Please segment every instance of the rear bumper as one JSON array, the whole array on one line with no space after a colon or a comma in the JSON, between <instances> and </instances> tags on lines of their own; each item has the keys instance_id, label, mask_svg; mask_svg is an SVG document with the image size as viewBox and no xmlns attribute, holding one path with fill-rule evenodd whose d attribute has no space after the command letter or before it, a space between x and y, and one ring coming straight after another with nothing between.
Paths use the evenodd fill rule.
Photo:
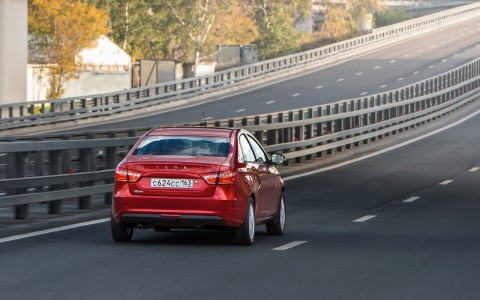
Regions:
<instances>
[{"instance_id":1,"label":"rear bumper","mask_svg":"<svg viewBox=\"0 0 480 300\"><path fill-rule=\"evenodd\" d=\"M192 197L137 195L131 194L128 189L117 190L114 195L112 209L113 216L116 222L134 224L142 224L150 226L181 227L203 227L208 226L239 227L243 223L249 197L248 193L238 198L239 193L235 193L227 186L223 188L217 188L213 196L209 197Z\"/></svg>"},{"instance_id":2,"label":"rear bumper","mask_svg":"<svg viewBox=\"0 0 480 300\"><path fill-rule=\"evenodd\" d=\"M221 217L215 216L186 215L182 215L178 217L166 217L156 214L125 214L121 216L120 221L122 223L145 224L153 224L157 226L172 227L204 227L215 226L222 227L226 226L224 221Z\"/></svg>"}]
</instances>

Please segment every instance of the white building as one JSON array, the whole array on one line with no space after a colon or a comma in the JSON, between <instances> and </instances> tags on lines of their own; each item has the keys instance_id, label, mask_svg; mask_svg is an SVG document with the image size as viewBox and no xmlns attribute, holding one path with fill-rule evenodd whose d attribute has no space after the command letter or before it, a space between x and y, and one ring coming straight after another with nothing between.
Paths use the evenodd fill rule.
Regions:
<instances>
[{"instance_id":1,"label":"white building","mask_svg":"<svg viewBox=\"0 0 480 300\"><path fill-rule=\"evenodd\" d=\"M97 94L113 92L131 88L131 59L129 55L109 39L102 35L97 41L95 47L83 50L76 56L75 60L79 66L79 78L64 83L65 94L61 98L65 98ZM27 72L27 101L45 100L48 87L48 64L29 64Z\"/></svg>"}]
</instances>

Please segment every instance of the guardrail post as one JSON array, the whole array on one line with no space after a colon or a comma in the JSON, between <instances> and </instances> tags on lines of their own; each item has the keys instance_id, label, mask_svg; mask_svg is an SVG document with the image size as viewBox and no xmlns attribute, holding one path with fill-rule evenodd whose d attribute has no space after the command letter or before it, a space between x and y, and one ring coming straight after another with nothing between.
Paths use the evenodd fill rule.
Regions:
<instances>
[{"instance_id":1,"label":"guardrail post","mask_svg":"<svg viewBox=\"0 0 480 300\"><path fill-rule=\"evenodd\" d=\"M273 145L277 143L278 143L278 137L277 130L275 129L271 129L267 131L267 145ZM267 118L267 124L272 124L273 122L273 117L272 115L268 115Z\"/></svg>"},{"instance_id":2,"label":"guardrail post","mask_svg":"<svg viewBox=\"0 0 480 300\"><path fill-rule=\"evenodd\" d=\"M305 140L313 138L314 133L313 128L313 124L310 124L305 126ZM313 109L311 108L309 108L307 112L307 119L312 119L314 116ZM306 156L306 160L310 160L313 158L311 154L310 154ZM306 149L314 147L311 145L310 145L306 147L308 148Z\"/></svg>"},{"instance_id":3,"label":"guardrail post","mask_svg":"<svg viewBox=\"0 0 480 300\"><path fill-rule=\"evenodd\" d=\"M106 159L105 163L106 165L106 169L113 169L117 166L116 165L117 147L107 147L106 152ZM107 205L112 204L113 191L105 194L105 196L104 203ZM109 132L108 135L109 138L116 138L117 135L116 132ZM113 183L114 181L114 175L112 172L112 178L106 181L106 183Z\"/></svg>"},{"instance_id":4,"label":"guardrail post","mask_svg":"<svg viewBox=\"0 0 480 300\"><path fill-rule=\"evenodd\" d=\"M294 128L295 131L294 136L294 140L297 141L302 141L305 139L304 130L304 126L302 125L303 126L298 126ZM303 120L304 118L304 113L303 109L300 109L298 112L298 120ZM295 159L296 163L301 163L302 161L302 157L298 157ZM299 147L295 148L295 152L296 151L302 150L302 147ZM291 115L292 115L293 118L293 112Z\"/></svg>"},{"instance_id":5,"label":"guardrail post","mask_svg":"<svg viewBox=\"0 0 480 300\"><path fill-rule=\"evenodd\" d=\"M261 131L255 131L255 133L254 134L258 141L263 145L265 145L265 142L263 136L263 130L259 130ZM260 116L255 116L254 123L256 125L260 125L261 123Z\"/></svg>"},{"instance_id":6,"label":"guardrail post","mask_svg":"<svg viewBox=\"0 0 480 300\"><path fill-rule=\"evenodd\" d=\"M26 152L17 152L15 153L9 153L7 163L9 166L7 169L7 178L21 178L26 176ZM29 207L28 204L24 204L20 205L16 205L14 211L14 218L17 220L25 220L28 216L28 211ZM17 189L11 189L7 192L11 195L16 195L25 193L27 189L21 188ZM12 142L14 140L8 140Z\"/></svg>"},{"instance_id":7,"label":"guardrail post","mask_svg":"<svg viewBox=\"0 0 480 300\"><path fill-rule=\"evenodd\" d=\"M49 164L50 162L49 172L52 176L53 175L61 174L61 164L60 166L61 151L59 150L50 150L49 153ZM50 201L48 204L49 210L49 214L60 214L61 210L61 200L57 200L53 201ZM51 188L52 191L61 189L61 186L57 185L52 185Z\"/></svg>"},{"instance_id":8,"label":"guardrail post","mask_svg":"<svg viewBox=\"0 0 480 300\"><path fill-rule=\"evenodd\" d=\"M80 155L79 160L80 164L79 165L80 172L85 172L94 171L94 165L95 155L94 148L84 148L79 151ZM79 198L79 209L89 209L90 205L91 196L83 196ZM91 185L91 182L82 182L79 187L86 187ZM88 132L87 139L93 139L93 134Z\"/></svg>"}]
</instances>

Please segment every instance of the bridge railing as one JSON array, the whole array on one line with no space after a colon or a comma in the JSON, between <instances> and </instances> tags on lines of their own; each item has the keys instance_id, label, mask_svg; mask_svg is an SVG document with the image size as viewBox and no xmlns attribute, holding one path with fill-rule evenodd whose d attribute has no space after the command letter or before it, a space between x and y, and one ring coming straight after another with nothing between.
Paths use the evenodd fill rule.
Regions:
<instances>
[{"instance_id":1,"label":"bridge railing","mask_svg":"<svg viewBox=\"0 0 480 300\"><path fill-rule=\"evenodd\" d=\"M394 90L366 97L339 101L334 103L268 114L211 121L207 122L207 126L242 127L254 133L270 153L282 153L289 159L290 163L307 161L315 157L325 156L370 142L388 135L395 134L440 117L478 99L480 91L480 59L434 77ZM102 131L80 134L54 136L18 137L0 143L0 172L4 177L0 182L0 189L4 195L0 197L0 207L15 206L15 219L24 219L28 217L28 205L45 201L49 206L49 213L60 213L62 200L72 198L78 199L78 207L84 209L89 207L92 195L104 195L106 204L111 203L114 168L135 142L140 135L150 128L139 128L126 130ZM203 124L179 124L205 126Z\"/></svg>"},{"instance_id":2,"label":"bridge railing","mask_svg":"<svg viewBox=\"0 0 480 300\"><path fill-rule=\"evenodd\" d=\"M52 100L0 105L0 132L22 127L34 126L73 121L84 118L102 117L182 99L188 99L194 97L201 97L211 93L224 91L233 88L241 84L256 82L260 79L275 76L285 76L288 72L313 67L320 64L325 64L379 47L401 39L410 37L480 15L480 3L474 3L377 29L374 32L344 41L307 51L219 72L211 75L175 81L139 88L125 90L120 92Z\"/></svg>"}]
</instances>

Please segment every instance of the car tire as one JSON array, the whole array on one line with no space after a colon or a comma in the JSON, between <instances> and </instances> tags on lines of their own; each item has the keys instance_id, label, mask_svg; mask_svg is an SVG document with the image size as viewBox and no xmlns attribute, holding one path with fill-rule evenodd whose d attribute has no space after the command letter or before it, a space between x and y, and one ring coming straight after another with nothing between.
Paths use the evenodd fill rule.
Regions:
<instances>
[{"instance_id":1,"label":"car tire","mask_svg":"<svg viewBox=\"0 0 480 300\"><path fill-rule=\"evenodd\" d=\"M283 191L281 194L279 203L276 215L272 221L266 224L267 232L270 235L282 235L284 232L285 228L286 214L285 197Z\"/></svg>"},{"instance_id":2,"label":"car tire","mask_svg":"<svg viewBox=\"0 0 480 300\"><path fill-rule=\"evenodd\" d=\"M252 245L254 241L255 237L255 209L253 199L250 198L248 206L245 215L244 222L239 228L235 229L234 238L236 244L241 245Z\"/></svg>"},{"instance_id":3,"label":"car tire","mask_svg":"<svg viewBox=\"0 0 480 300\"><path fill-rule=\"evenodd\" d=\"M117 223L113 217L112 215L111 218L111 233L112 237L115 242L130 242L133 236L134 228L125 224L119 223Z\"/></svg>"}]
</instances>

